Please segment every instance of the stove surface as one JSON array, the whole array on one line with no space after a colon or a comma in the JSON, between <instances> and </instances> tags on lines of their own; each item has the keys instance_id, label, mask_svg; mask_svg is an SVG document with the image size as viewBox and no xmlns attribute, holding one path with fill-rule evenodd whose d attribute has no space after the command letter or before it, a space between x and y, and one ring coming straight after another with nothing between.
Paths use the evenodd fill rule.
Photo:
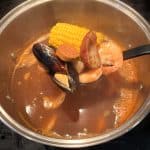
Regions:
<instances>
[{"instance_id":1,"label":"stove surface","mask_svg":"<svg viewBox=\"0 0 150 150\"><path fill-rule=\"evenodd\" d=\"M131 131L123 136L112 141L108 143L88 148L85 148L85 150L97 150L95 149L104 150L108 150L112 149L119 150L150 150L150 113L140 124ZM59 148L50 147L40 144L30 141L24 138L7 128L4 124L0 122L0 150L59 150ZM127 3L134 8L139 12L150 22L150 1L148 0L121 0ZM16 6L26 0L0 0L0 18L4 16L8 11Z\"/></svg>"}]
</instances>

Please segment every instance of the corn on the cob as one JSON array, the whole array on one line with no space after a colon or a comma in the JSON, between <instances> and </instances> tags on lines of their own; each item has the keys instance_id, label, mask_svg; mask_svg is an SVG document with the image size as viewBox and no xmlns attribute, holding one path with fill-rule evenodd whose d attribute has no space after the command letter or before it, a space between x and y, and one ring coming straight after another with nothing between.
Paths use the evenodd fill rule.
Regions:
<instances>
[{"instance_id":1,"label":"corn on the cob","mask_svg":"<svg viewBox=\"0 0 150 150\"><path fill-rule=\"evenodd\" d=\"M51 29L49 37L49 44L55 46L57 48L61 45L65 43L66 43L73 45L79 52L80 50L81 43L84 37L90 30L86 28L80 27L75 25L64 23L58 23ZM105 39L104 35L98 32L96 33L97 37L97 42L100 43Z\"/></svg>"}]
</instances>

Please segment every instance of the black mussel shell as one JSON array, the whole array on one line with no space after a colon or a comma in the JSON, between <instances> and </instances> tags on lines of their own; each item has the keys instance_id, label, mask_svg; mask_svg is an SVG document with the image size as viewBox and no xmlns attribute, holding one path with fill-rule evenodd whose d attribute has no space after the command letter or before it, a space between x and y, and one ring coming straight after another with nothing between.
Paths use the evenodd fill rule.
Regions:
<instances>
[{"instance_id":1,"label":"black mussel shell","mask_svg":"<svg viewBox=\"0 0 150 150\"><path fill-rule=\"evenodd\" d=\"M77 86L78 82L79 83L78 79L78 75L76 71L71 63L66 63L60 60L55 54L55 49L54 47L50 47L44 44L40 43L35 43L37 44L34 44L32 49L33 53L38 60L47 68L53 80L58 86L67 91L72 92L76 90ZM57 75L57 79L56 77L55 75Z\"/></svg>"},{"instance_id":2,"label":"black mussel shell","mask_svg":"<svg viewBox=\"0 0 150 150\"><path fill-rule=\"evenodd\" d=\"M54 75L53 80L56 84L57 82L57 85L63 89L72 93L76 90L79 82L78 75L75 69L74 69L72 64L71 63L67 63L67 74L63 74L62 72L62 74L58 73L60 75L61 79L64 78L64 80L62 81L55 77L57 76Z\"/></svg>"},{"instance_id":3,"label":"black mussel shell","mask_svg":"<svg viewBox=\"0 0 150 150\"><path fill-rule=\"evenodd\" d=\"M70 83L69 81L70 85L70 88L73 90L71 91L75 91L76 90L79 83L79 76L72 63L67 63L67 69L70 79L69 78Z\"/></svg>"},{"instance_id":4,"label":"black mussel shell","mask_svg":"<svg viewBox=\"0 0 150 150\"><path fill-rule=\"evenodd\" d=\"M52 47L50 47L44 44L40 43L35 43L37 44L34 44L32 49L33 53L38 60L49 70L50 74L55 74L53 73L59 72L66 73L66 70L64 62L63 62L57 57L56 57L55 53L55 49Z\"/></svg>"}]
</instances>

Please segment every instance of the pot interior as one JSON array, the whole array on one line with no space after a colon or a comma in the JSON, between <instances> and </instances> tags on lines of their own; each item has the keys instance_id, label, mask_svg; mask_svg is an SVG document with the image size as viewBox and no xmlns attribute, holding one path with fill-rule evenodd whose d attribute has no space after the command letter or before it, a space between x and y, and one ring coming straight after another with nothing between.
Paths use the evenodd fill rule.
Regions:
<instances>
[{"instance_id":1,"label":"pot interior","mask_svg":"<svg viewBox=\"0 0 150 150\"><path fill-rule=\"evenodd\" d=\"M11 20L9 22L4 28L0 36L0 84L1 82L0 91L0 104L11 117L21 124L24 124L19 118L18 114L13 101L8 99L9 94L11 78L15 66L15 62L12 58L12 54L19 54L29 45L37 39L49 32L51 27L58 22L64 22L81 26L84 26L90 29L101 32L117 42L126 49L149 43L150 40L146 33L147 31L141 26L140 22L136 22L127 15L114 7L95 0L56 0L54 1L50 1L44 2L39 5L33 6L31 5L25 6L25 10L19 13ZM138 109L140 109L144 103L144 100L148 97L150 89L150 65L149 56L143 56L133 60L135 65L138 69L139 80L142 85L143 91L142 89L143 102Z\"/></svg>"}]
</instances>

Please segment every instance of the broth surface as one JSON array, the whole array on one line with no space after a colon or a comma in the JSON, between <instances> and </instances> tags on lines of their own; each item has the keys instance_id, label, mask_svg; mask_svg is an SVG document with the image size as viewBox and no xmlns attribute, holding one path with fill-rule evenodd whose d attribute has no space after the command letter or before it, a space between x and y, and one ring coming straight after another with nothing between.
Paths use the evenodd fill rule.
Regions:
<instances>
[{"instance_id":1,"label":"broth surface","mask_svg":"<svg viewBox=\"0 0 150 150\"><path fill-rule=\"evenodd\" d=\"M18 111L18 114L24 125L31 129L41 133L45 135L60 138L82 138L94 136L119 126L123 124L138 108L142 102L142 96L141 92L142 86L138 79L137 70L132 60L124 62L122 69L112 74L107 76L103 76L96 82L84 85L80 85L77 90L73 94L65 93L51 80L50 76L47 72L36 59L31 52L32 44L22 53L18 60L12 76L10 92L11 96L15 102L15 107ZM56 101L57 97L62 97L62 100L60 102Z\"/></svg>"}]
</instances>

